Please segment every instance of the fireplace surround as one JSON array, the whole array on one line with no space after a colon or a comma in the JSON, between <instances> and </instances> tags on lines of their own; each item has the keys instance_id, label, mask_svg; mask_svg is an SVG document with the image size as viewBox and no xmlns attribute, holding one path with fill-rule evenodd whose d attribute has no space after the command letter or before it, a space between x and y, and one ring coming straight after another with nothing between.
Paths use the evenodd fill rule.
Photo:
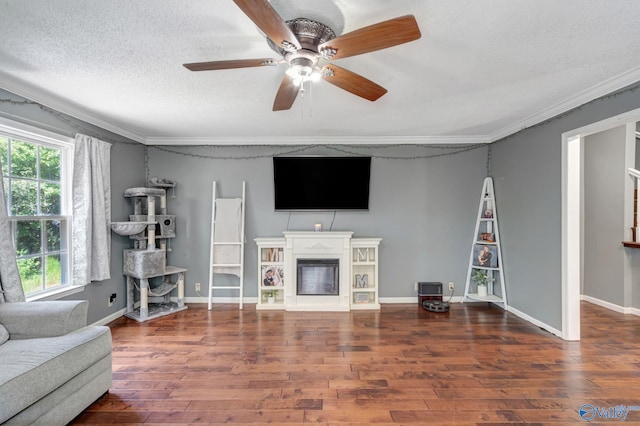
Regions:
<instances>
[{"instance_id":1,"label":"fireplace surround","mask_svg":"<svg viewBox=\"0 0 640 426\"><path fill-rule=\"evenodd\" d=\"M255 238L259 250L258 270L259 274L258 287L258 303L255 309L282 309L290 311L348 311L354 309L379 309L378 294L378 248L381 238L352 238L353 232L327 232L285 231L282 237ZM263 279L277 274L279 278L277 287Z\"/></svg>"},{"instance_id":2,"label":"fireplace surround","mask_svg":"<svg viewBox=\"0 0 640 426\"><path fill-rule=\"evenodd\" d=\"M284 232L285 241L284 256L284 264L285 276L291 277L285 283L285 289L284 300L287 310L340 311L349 311L350 255L350 243L353 232L293 232ZM298 259L322 260L333 259L338 263L337 284L337 291L333 294L328 294L321 296L306 294L297 294L297 269Z\"/></svg>"}]
</instances>

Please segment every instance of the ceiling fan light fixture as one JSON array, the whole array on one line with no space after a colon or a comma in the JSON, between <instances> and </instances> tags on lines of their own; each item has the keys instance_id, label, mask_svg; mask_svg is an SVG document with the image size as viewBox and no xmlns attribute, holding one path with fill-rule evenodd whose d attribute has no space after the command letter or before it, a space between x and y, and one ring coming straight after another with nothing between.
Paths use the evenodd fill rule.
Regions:
<instances>
[{"instance_id":1,"label":"ceiling fan light fixture","mask_svg":"<svg viewBox=\"0 0 640 426\"><path fill-rule=\"evenodd\" d=\"M286 73L293 81L295 85L300 86L307 82L316 82L321 80L322 76L322 72L320 68L316 67L312 68L308 66L294 65L289 68Z\"/></svg>"},{"instance_id":2,"label":"ceiling fan light fixture","mask_svg":"<svg viewBox=\"0 0 640 426\"><path fill-rule=\"evenodd\" d=\"M320 68L319 67L315 67L312 72L310 76L309 75L309 80L312 82L316 82L321 80L322 76L322 72Z\"/></svg>"},{"instance_id":3,"label":"ceiling fan light fixture","mask_svg":"<svg viewBox=\"0 0 640 426\"><path fill-rule=\"evenodd\" d=\"M312 60L302 57L293 59L290 63L290 67L286 70L286 74L293 80L296 85L300 86L308 81L316 81L320 79L320 69L316 66Z\"/></svg>"},{"instance_id":4,"label":"ceiling fan light fixture","mask_svg":"<svg viewBox=\"0 0 640 426\"><path fill-rule=\"evenodd\" d=\"M302 86L305 82L309 80L312 73L312 68L308 66L302 65L293 65L285 72L293 81L296 86Z\"/></svg>"},{"instance_id":5,"label":"ceiling fan light fixture","mask_svg":"<svg viewBox=\"0 0 640 426\"><path fill-rule=\"evenodd\" d=\"M303 65L292 65L288 70L287 68L286 74L293 79L308 79L312 73L312 67Z\"/></svg>"}]
</instances>

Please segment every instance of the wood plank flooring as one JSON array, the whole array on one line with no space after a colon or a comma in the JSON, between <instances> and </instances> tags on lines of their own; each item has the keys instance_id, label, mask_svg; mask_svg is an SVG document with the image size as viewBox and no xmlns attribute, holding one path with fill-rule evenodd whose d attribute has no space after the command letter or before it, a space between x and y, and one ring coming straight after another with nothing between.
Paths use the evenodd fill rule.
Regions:
<instances>
[{"instance_id":1,"label":"wood plank flooring","mask_svg":"<svg viewBox=\"0 0 640 426\"><path fill-rule=\"evenodd\" d=\"M492 424L516 423L539 424L582 424L578 411L582 404L592 404L597 407L640 406L640 317L620 314L583 302L582 341L568 343L490 304L453 304L450 313L429 313L416 304L383 305L380 312L327 313L259 311L249 304L240 312L235 305L216 305L208 312L205 305L190 305L188 310L141 324L123 317L110 324L113 334L113 362L114 380L112 390L86 410L71 424L148 425L219 424L333 425ZM640 424L640 411L630 411L625 424ZM596 417L592 422L621 421Z\"/></svg>"}]
</instances>

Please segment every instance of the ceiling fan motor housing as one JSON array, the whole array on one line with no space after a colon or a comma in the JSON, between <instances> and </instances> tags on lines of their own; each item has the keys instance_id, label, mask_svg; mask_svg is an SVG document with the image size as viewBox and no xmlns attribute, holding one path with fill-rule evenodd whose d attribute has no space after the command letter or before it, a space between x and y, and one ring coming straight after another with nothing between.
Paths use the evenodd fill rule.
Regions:
<instances>
[{"instance_id":1,"label":"ceiling fan motor housing","mask_svg":"<svg viewBox=\"0 0 640 426\"><path fill-rule=\"evenodd\" d=\"M308 50L318 55L318 46L336 37L334 31L327 26L317 21L306 18L298 18L291 20L285 22L295 35L302 47L302 50ZM291 50L287 50L278 45L267 37L267 42L272 50L285 57L287 53L296 51L295 49Z\"/></svg>"}]
</instances>

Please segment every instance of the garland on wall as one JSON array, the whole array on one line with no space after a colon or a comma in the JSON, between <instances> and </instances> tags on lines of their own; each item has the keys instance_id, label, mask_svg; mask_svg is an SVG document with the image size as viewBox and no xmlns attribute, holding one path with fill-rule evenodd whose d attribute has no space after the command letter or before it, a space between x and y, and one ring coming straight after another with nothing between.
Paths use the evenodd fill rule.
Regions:
<instances>
[{"instance_id":1,"label":"garland on wall","mask_svg":"<svg viewBox=\"0 0 640 426\"><path fill-rule=\"evenodd\" d=\"M455 155L488 146L481 142L480 144L453 145L429 145L407 144L369 145L346 145L324 144L294 145L250 145L228 146L209 145L205 146L199 145L188 145L177 147L167 148L159 146L150 146L150 148L178 155L207 159L224 160L250 160L268 158L275 156L299 154L312 149L325 149L348 155L366 155L376 159L395 160L413 160L434 158ZM188 152L195 149L220 150L225 148L229 149L246 148L267 148L272 151L263 154L241 155L225 155ZM378 154L370 151L380 151L384 149L397 149L402 147L423 150L439 150L435 153L404 155L392 155ZM282 150L274 153L274 149Z\"/></svg>"},{"instance_id":2,"label":"garland on wall","mask_svg":"<svg viewBox=\"0 0 640 426\"><path fill-rule=\"evenodd\" d=\"M550 118L529 126L522 126L519 131L492 142L491 145L503 142L511 139L524 130L532 129L549 124L562 119L576 112L582 111L586 107L602 101L618 98L621 95L629 93L634 93L640 89L640 81L631 85L611 93L592 100L562 113L556 115Z\"/></svg>"},{"instance_id":3,"label":"garland on wall","mask_svg":"<svg viewBox=\"0 0 640 426\"><path fill-rule=\"evenodd\" d=\"M456 155L483 147L488 144L442 145L400 144L368 145L349 145L319 144L297 145L236 145L232 146L224 145L182 145L169 148L157 145L145 145L138 142L111 138L100 134L99 138L108 142L141 146L145 147L145 162L148 162L148 152L150 148L173 154L205 159L222 160L251 160L269 158L279 155L291 155L314 149L326 149L349 155L362 155L366 153L373 158L392 160L410 160L425 159ZM16 106L34 106L58 119L77 132L89 135L95 134L95 129L89 129L80 121L53 109L30 100L20 100L0 98L0 104L8 104ZM410 155L395 155L377 154L370 151L380 151L386 149L397 149L403 147L411 149L415 148L421 150L436 150L436 153L421 153ZM216 151L246 149L268 149L269 152L247 155L227 155L218 152L200 153L192 152L197 149L202 150Z\"/></svg>"},{"instance_id":4,"label":"garland on wall","mask_svg":"<svg viewBox=\"0 0 640 426\"><path fill-rule=\"evenodd\" d=\"M133 141L113 138L108 135L103 134L97 135L95 129L89 129L82 125L82 121L69 116L53 109L30 100L19 100L3 98L0 98L0 104L7 104L17 106L36 106L42 111L56 118L67 125L77 133L89 135L114 144L140 145L140 143ZM103 129L105 132L109 132Z\"/></svg>"}]
</instances>

